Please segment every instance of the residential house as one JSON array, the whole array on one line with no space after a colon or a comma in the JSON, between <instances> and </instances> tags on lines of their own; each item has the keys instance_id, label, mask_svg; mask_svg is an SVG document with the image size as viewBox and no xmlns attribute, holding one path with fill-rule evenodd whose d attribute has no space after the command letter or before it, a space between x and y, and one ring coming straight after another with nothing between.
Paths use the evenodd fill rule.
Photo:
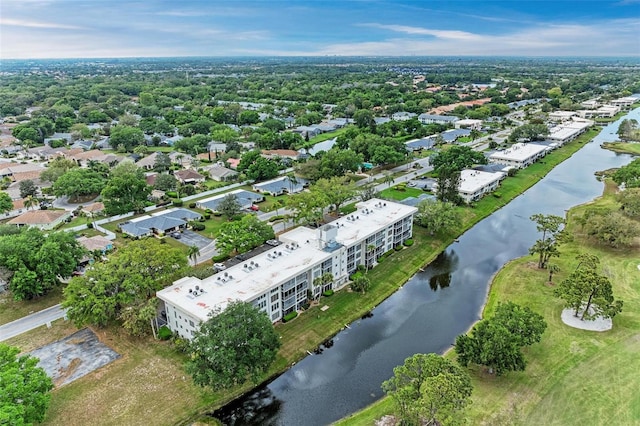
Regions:
<instances>
[{"instance_id":1,"label":"residential house","mask_svg":"<svg viewBox=\"0 0 640 426\"><path fill-rule=\"evenodd\" d=\"M300 154L297 150L279 149L275 150L261 150L261 156L268 159L272 159L276 160L286 158L291 160L296 161L300 159Z\"/></svg>"},{"instance_id":2,"label":"residential house","mask_svg":"<svg viewBox=\"0 0 640 426\"><path fill-rule=\"evenodd\" d=\"M91 237L86 237L82 236L77 238L77 242L89 252L93 252L100 251L103 255L114 248L112 241L102 236L99 235Z\"/></svg>"},{"instance_id":3,"label":"residential house","mask_svg":"<svg viewBox=\"0 0 640 426\"><path fill-rule=\"evenodd\" d=\"M250 191L242 190L238 189L230 192L216 195L196 202L197 207L201 209L208 209L216 213L219 204L227 195L234 195L242 209L249 209L254 204L264 201L264 196Z\"/></svg>"},{"instance_id":4,"label":"residential house","mask_svg":"<svg viewBox=\"0 0 640 426\"><path fill-rule=\"evenodd\" d=\"M174 171L174 175L178 181L184 184L192 184L201 183L205 181L205 176L202 175L194 170L190 169L186 169L182 170Z\"/></svg>"},{"instance_id":5,"label":"residential house","mask_svg":"<svg viewBox=\"0 0 640 426\"><path fill-rule=\"evenodd\" d=\"M292 179L288 176L283 176L267 181L254 184L252 187L255 191L273 196L278 196L284 193L292 194L300 192L308 185L308 181L302 178Z\"/></svg>"},{"instance_id":6,"label":"residential house","mask_svg":"<svg viewBox=\"0 0 640 426\"><path fill-rule=\"evenodd\" d=\"M455 122L454 126L458 129L462 129L481 130L483 124L483 120L473 119L463 119Z\"/></svg>"},{"instance_id":7,"label":"residential house","mask_svg":"<svg viewBox=\"0 0 640 426\"><path fill-rule=\"evenodd\" d=\"M83 207L81 210L85 215L92 218L103 213L105 209L104 203L100 202L95 202Z\"/></svg>"},{"instance_id":8,"label":"residential house","mask_svg":"<svg viewBox=\"0 0 640 426\"><path fill-rule=\"evenodd\" d=\"M425 149L432 149L435 144L435 139L432 135L424 138L412 140L405 143L407 149L413 151L417 151Z\"/></svg>"},{"instance_id":9,"label":"residential house","mask_svg":"<svg viewBox=\"0 0 640 426\"><path fill-rule=\"evenodd\" d=\"M214 180L223 182L233 180L240 174L234 170L227 168L221 164L215 164L210 167L203 170L208 171L210 177Z\"/></svg>"},{"instance_id":10,"label":"residential house","mask_svg":"<svg viewBox=\"0 0 640 426\"><path fill-rule=\"evenodd\" d=\"M175 208L150 215L147 215L130 220L119 225L122 232L136 238L154 235L162 236L172 232L178 231L187 227L188 222L194 220L199 220L201 215L188 209L180 208Z\"/></svg>"},{"instance_id":11,"label":"residential house","mask_svg":"<svg viewBox=\"0 0 640 426\"><path fill-rule=\"evenodd\" d=\"M50 230L54 228L65 221L66 219L71 217L71 212L63 210L29 210L6 222L9 224L20 226L36 227L45 230Z\"/></svg>"},{"instance_id":12,"label":"residential house","mask_svg":"<svg viewBox=\"0 0 640 426\"><path fill-rule=\"evenodd\" d=\"M25 164L11 162L9 163L0 163L0 179L5 177L15 182L17 178L16 177L20 178L22 176L21 180L26 179L25 175L20 175L26 173L34 173L30 177L37 178L41 172L45 170L42 165L38 164L29 163Z\"/></svg>"},{"instance_id":13,"label":"residential house","mask_svg":"<svg viewBox=\"0 0 640 426\"><path fill-rule=\"evenodd\" d=\"M193 277L185 277L176 281L170 286L157 292L157 296L164 304L169 328L182 337L190 340L202 321L207 321L215 310L223 310L233 301L247 302L264 312L274 322L281 320L286 314L302 309L310 297L317 297L322 291L342 289L349 281L349 275L356 271L359 265L372 268L381 256L412 237L413 217L418 209L397 203L376 199L356 203L356 211L317 229L298 227L279 236L282 244L228 268L203 280ZM332 276L332 280L321 285L314 285L315 279L328 274Z\"/></svg>"}]
</instances>

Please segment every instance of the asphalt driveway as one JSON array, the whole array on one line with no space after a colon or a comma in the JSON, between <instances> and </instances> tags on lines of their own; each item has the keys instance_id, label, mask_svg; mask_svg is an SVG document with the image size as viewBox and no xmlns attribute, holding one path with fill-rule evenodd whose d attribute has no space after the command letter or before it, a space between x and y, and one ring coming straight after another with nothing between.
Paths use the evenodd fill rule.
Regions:
<instances>
[{"instance_id":1,"label":"asphalt driveway","mask_svg":"<svg viewBox=\"0 0 640 426\"><path fill-rule=\"evenodd\" d=\"M182 230L181 237L178 241L188 246L197 246L200 250L207 246L213 242L211 239L204 237L197 233L193 231L189 230Z\"/></svg>"}]
</instances>

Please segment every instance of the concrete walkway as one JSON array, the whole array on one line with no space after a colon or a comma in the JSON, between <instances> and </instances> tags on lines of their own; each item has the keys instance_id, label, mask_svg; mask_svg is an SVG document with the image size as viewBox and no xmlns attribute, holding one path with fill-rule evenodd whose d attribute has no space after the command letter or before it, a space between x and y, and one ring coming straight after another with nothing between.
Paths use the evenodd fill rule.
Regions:
<instances>
[{"instance_id":1,"label":"concrete walkway","mask_svg":"<svg viewBox=\"0 0 640 426\"><path fill-rule=\"evenodd\" d=\"M60 304L29 315L4 325L0 326L0 341L4 341L21 334L44 325L50 326L51 322L62 318L66 318L66 310L62 308Z\"/></svg>"}]
</instances>

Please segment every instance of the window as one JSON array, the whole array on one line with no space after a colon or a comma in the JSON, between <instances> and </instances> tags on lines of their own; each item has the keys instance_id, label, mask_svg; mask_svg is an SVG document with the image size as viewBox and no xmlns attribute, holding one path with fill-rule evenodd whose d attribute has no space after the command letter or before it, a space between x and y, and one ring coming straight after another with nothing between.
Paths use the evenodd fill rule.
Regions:
<instances>
[{"instance_id":1,"label":"window","mask_svg":"<svg viewBox=\"0 0 640 426\"><path fill-rule=\"evenodd\" d=\"M194 322L190 320L189 319L189 323L191 327L194 327Z\"/></svg>"}]
</instances>

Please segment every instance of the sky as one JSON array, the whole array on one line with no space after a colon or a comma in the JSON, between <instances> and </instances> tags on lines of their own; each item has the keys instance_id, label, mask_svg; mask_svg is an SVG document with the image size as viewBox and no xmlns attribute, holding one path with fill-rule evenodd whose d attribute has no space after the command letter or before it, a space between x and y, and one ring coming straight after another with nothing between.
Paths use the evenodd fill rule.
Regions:
<instances>
[{"instance_id":1,"label":"sky","mask_svg":"<svg viewBox=\"0 0 640 426\"><path fill-rule=\"evenodd\" d=\"M0 5L0 59L207 56L527 56L640 56L640 0L583 1L561 0L444 1L440 0L290 0L286 1L194 0L1 0Z\"/></svg>"}]
</instances>

